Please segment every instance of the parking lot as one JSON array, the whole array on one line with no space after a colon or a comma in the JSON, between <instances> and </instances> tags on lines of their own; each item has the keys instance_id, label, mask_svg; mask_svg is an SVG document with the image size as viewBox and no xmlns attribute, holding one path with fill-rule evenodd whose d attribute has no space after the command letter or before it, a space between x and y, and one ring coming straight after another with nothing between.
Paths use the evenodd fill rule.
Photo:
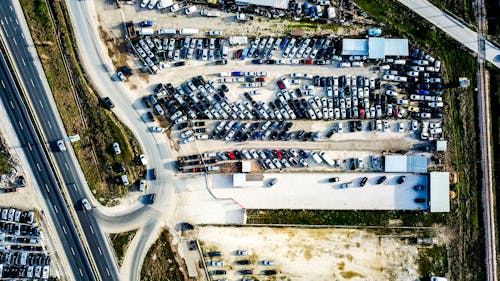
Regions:
<instances>
[{"instance_id":1,"label":"parking lot","mask_svg":"<svg viewBox=\"0 0 500 281\"><path fill-rule=\"evenodd\" d=\"M214 195L220 198L232 198L246 209L326 209L349 210L428 210L428 203L416 203L415 198L421 198L428 202L428 176L411 174L357 173L266 173L263 178L266 184L270 179L277 178L277 183L271 187L233 187L233 180L231 175L208 175L208 185ZM376 184L377 179L384 175L388 178L383 184ZM406 175L406 182L397 185L396 181L402 175ZM359 184L363 177L367 177L368 181L364 187L360 187ZM424 191L418 191L413 188L418 185L424 185ZM331 183L327 181L334 177L339 177L339 182ZM341 184L352 182L352 186L347 188L341 188Z\"/></svg>"},{"instance_id":2,"label":"parking lot","mask_svg":"<svg viewBox=\"0 0 500 281\"><path fill-rule=\"evenodd\" d=\"M51 257L47 252L45 244L45 238L38 224L35 220L35 213L32 211L26 211L13 208L2 208L0 220L0 278L12 278L33 279L33 278L46 280L51 276L50 267L51 261Z\"/></svg>"},{"instance_id":3,"label":"parking lot","mask_svg":"<svg viewBox=\"0 0 500 281\"><path fill-rule=\"evenodd\" d=\"M205 255L205 263L217 262L218 266L208 266L208 272L212 273L216 270L224 270L225 274L213 275L213 279L224 278L231 280L240 280L245 277L237 270L246 269L252 270L252 274L245 276L257 280L316 280L320 281L341 280L418 280L417 265L417 246L405 243L399 237L385 236L379 236L363 230L339 229L307 229L295 228L239 227L235 228L206 226L199 227L198 238L202 244L202 249ZM266 270L275 270L276 274L268 277L262 273ZM244 266L235 264L240 260L248 260L252 263ZM243 256L235 254L237 250L247 251L247 255ZM208 257L209 252L220 252L220 256ZM275 265L269 266L264 266L262 261L270 261Z\"/></svg>"}]
</instances>

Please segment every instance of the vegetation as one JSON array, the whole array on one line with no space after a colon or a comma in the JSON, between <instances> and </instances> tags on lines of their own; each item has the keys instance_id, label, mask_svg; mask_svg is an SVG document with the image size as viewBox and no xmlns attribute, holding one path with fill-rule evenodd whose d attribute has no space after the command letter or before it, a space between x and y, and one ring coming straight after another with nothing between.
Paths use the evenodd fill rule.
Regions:
<instances>
[{"instance_id":1,"label":"vegetation","mask_svg":"<svg viewBox=\"0 0 500 281\"><path fill-rule=\"evenodd\" d=\"M475 14L472 4L473 0L430 0L430 2L442 10L447 11L452 14L462 19L466 22L471 24L476 25L476 21Z\"/></svg>"},{"instance_id":2,"label":"vegetation","mask_svg":"<svg viewBox=\"0 0 500 281\"><path fill-rule=\"evenodd\" d=\"M423 278L423 280L427 280L434 276L445 276L448 271L447 253L446 246L434 245L430 247L420 247L419 250L418 265L420 278Z\"/></svg>"},{"instance_id":3,"label":"vegetation","mask_svg":"<svg viewBox=\"0 0 500 281\"><path fill-rule=\"evenodd\" d=\"M117 119L113 114L101 107L97 96L91 86L86 80L85 74L78 60L78 55L75 49L76 43L72 32L70 20L66 10L65 1L56 1L36 0L34 4L32 0L20 0L36 47L60 114L68 135L79 134L81 141L72 144L88 183L96 198L104 204L113 204L115 198L125 195L128 189L116 182L117 175L111 168L113 163L122 162L126 164L129 178L137 178L143 167L135 164L134 155L140 154L140 148L133 136ZM115 141L120 144L122 154L117 156L112 155L111 143ZM63 54L59 53L54 28L56 28L62 43ZM55 25L50 20L50 11L54 16ZM65 68L63 57L68 61L68 69ZM51 6L49 11L47 7L47 3ZM74 91L71 86L74 82Z\"/></svg>"},{"instance_id":4,"label":"vegetation","mask_svg":"<svg viewBox=\"0 0 500 281\"><path fill-rule=\"evenodd\" d=\"M162 281L177 280L175 281L187 280L186 270L182 260L176 253L175 247L171 246L171 236L166 229L164 229L155 243L149 250L144 261L141 272L141 281Z\"/></svg>"},{"instance_id":5,"label":"vegetation","mask_svg":"<svg viewBox=\"0 0 500 281\"><path fill-rule=\"evenodd\" d=\"M4 144L2 139L0 137L0 175L4 174L8 174L11 172L12 164L10 161L10 155L8 151L6 146Z\"/></svg>"},{"instance_id":6,"label":"vegetation","mask_svg":"<svg viewBox=\"0 0 500 281\"><path fill-rule=\"evenodd\" d=\"M423 226L427 227L446 223L445 215L440 213L405 212L391 211L348 211L326 210L247 210L247 222L259 224L290 224L313 225L339 225L362 226L388 226L392 225L403 226Z\"/></svg>"},{"instance_id":7,"label":"vegetation","mask_svg":"<svg viewBox=\"0 0 500 281\"><path fill-rule=\"evenodd\" d=\"M109 238L111 242L115 255L118 261L119 266L121 266L128 247L130 243L134 237L137 231L138 230L133 230L126 232L109 234Z\"/></svg>"}]
</instances>

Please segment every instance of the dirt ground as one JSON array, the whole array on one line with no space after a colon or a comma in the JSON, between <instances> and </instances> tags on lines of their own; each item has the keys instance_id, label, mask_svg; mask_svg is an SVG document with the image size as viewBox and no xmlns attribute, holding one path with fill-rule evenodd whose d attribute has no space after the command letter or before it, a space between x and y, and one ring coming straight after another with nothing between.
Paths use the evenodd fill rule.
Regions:
<instances>
[{"instance_id":1,"label":"dirt ground","mask_svg":"<svg viewBox=\"0 0 500 281\"><path fill-rule=\"evenodd\" d=\"M416 262L418 253L416 245L407 245L401 242L397 237L389 236L380 236L363 230L341 229L311 229L255 227L208 227L199 227L198 237L205 253L209 251L220 251L223 255L217 260L224 260L224 267L209 267L209 271L217 269L224 269L228 272L226 277L232 280L237 277L242 278L235 271L243 268L253 269L254 273L253 277L259 280L357 280L417 280L418 276ZM236 250L247 250L250 256L246 257L252 261L252 265L243 267L234 265ZM275 269L279 273L274 278L268 278L260 272L265 269ZM261 260L275 260L276 266L263 266Z\"/></svg>"}]
</instances>

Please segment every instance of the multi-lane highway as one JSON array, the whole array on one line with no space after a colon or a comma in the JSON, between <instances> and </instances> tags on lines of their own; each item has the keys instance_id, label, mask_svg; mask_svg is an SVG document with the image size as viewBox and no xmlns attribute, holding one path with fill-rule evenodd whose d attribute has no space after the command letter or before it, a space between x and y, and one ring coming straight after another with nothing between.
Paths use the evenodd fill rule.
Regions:
<instances>
[{"instance_id":1,"label":"multi-lane highway","mask_svg":"<svg viewBox=\"0 0 500 281\"><path fill-rule=\"evenodd\" d=\"M37 177L31 180L36 181L43 191L42 196L50 208L44 212L50 216L54 223L54 227L58 232L61 239L62 247L66 252L71 268L75 276L80 276L79 280L95 280L93 273L82 246L70 216L60 193L58 184L52 171L43 149L44 144L37 135L28 115L12 76L7 66L3 53L0 57L0 77L1 83L0 92L0 96L19 139L32 170L36 172Z\"/></svg>"},{"instance_id":2,"label":"multi-lane highway","mask_svg":"<svg viewBox=\"0 0 500 281\"><path fill-rule=\"evenodd\" d=\"M7 48L17 67L19 75L23 83L34 114L45 137L42 141L47 143L60 174L69 196L71 200L69 208L75 207L79 222L82 228L99 274L103 280L119 280L117 267L106 239L93 215L94 211L84 212L81 207L81 199L86 197L86 182L69 143L67 152L55 152L54 142L66 136L64 129L61 125L61 121L43 72L38 59L32 48L33 44L27 31L26 24L17 1L0 1L0 17L1 31L5 40ZM20 131L20 138L31 138L25 140L26 145L30 144L29 149L39 149L37 158L30 164L35 165L34 170L40 172L40 180L46 179L39 184L46 187L45 199L49 201L48 206L54 206L54 219L59 225L55 228L64 233L63 240L73 268L76 272L75 280L95 280L88 258L77 236L76 231L57 185L44 155L34 140L35 135L31 136ZM11 96L11 100L5 101L14 117L26 114L26 109L20 102L19 97ZM31 127L30 120L25 118L22 126L26 130ZM10 102L18 101L12 107ZM36 153L29 150L30 153Z\"/></svg>"}]
</instances>

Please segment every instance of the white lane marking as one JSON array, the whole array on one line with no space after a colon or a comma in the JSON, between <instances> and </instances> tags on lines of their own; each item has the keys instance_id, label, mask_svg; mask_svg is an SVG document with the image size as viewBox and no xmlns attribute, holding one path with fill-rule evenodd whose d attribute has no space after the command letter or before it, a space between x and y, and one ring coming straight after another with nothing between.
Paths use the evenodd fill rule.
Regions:
<instances>
[{"instance_id":1,"label":"white lane marking","mask_svg":"<svg viewBox=\"0 0 500 281\"><path fill-rule=\"evenodd\" d=\"M6 88L5 84L3 80L0 80L3 88Z\"/></svg>"},{"instance_id":2,"label":"white lane marking","mask_svg":"<svg viewBox=\"0 0 500 281\"><path fill-rule=\"evenodd\" d=\"M44 108L41 100L39 98L39 103L42 108Z\"/></svg>"},{"instance_id":3,"label":"white lane marking","mask_svg":"<svg viewBox=\"0 0 500 281\"><path fill-rule=\"evenodd\" d=\"M50 194L50 191L47 184L44 184L45 187L48 193L49 192Z\"/></svg>"},{"instance_id":4,"label":"white lane marking","mask_svg":"<svg viewBox=\"0 0 500 281\"><path fill-rule=\"evenodd\" d=\"M67 234L67 232L64 226L62 226L63 231L66 236Z\"/></svg>"},{"instance_id":5,"label":"white lane marking","mask_svg":"<svg viewBox=\"0 0 500 281\"><path fill-rule=\"evenodd\" d=\"M51 129L52 129L52 125L51 125L50 121L47 121L48 124Z\"/></svg>"},{"instance_id":6,"label":"white lane marking","mask_svg":"<svg viewBox=\"0 0 500 281\"><path fill-rule=\"evenodd\" d=\"M32 151L32 147L30 143L27 143L27 145L30 151Z\"/></svg>"},{"instance_id":7,"label":"white lane marking","mask_svg":"<svg viewBox=\"0 0 500 281\"><path fill-rule=\"evenodd\" d=\"M102 252L99 246L98 248L99 254L102 255Z\"/></svg>"},{"instance_id":8,"label":"white lane marking","mask_svg":"<svg viewBox=\"0 0 500 281\"><path fill-rule=\"evenodd\" d=\"M65 162L64 164L67 170L69 171L69 167L67 163Z\"/></svg>"},{"instance_id":9,"label":"white lane marking","mask_svg":"<svg viewBox=\"0 0 500 281\"><path fill-rule=\"evenodd\" d=\"M73 184L74 190L77 191L77 185L75 184Z\"/></svg>"},{"instance_id":10,"label":"white lane marking","mask_svg":"<svg viewBox=\"0 0 500 281\"><path fill-rule=\"evenodd\" d=\"M73 256L77 255L76 254L73 248L74 247L71 247L71 251Z\"/></svg>"},{"instance_id":11,"label":"white lane marking","mask_svg":"<svg viewBox=\"0 0 500 281\"><path fill-rule=\"evenodd\" d=\"M21 33L22 38L25 39L25 37L23 33Z\"/></svg>"},{"instance_id":12,"label":"white lane marking","mask_svg":"<svg viewBox=\"0 0 500 281\"><path fill-rule=\"evenodd\" d=\"M17 17L15 20L17 25L19 25L19 23L17 19Z\"/></svg>"},{"instance_id":13,"label":"white lane marking","mask_svg":"<svg viewBox=\"0 0 500 281\"><path fill-rule=\"evenodd\" d=\"M16 46L18 45L16 40L14 39L16 38L13 38L13 42L14 42ZM24 63L24 60L23 61Z\"/></svg>"},{"instance_id":14,"label":"white lane marking","mask_svg":"<svg viewBox=\"0 0 500 281\"><path fill-rule=\"evenodd\" d=\"M40 167L39 163L36 163L36 164L38 171L41 171L41 167Z\"/></svg>"},{"instance_id":15,"label":"white lane marking","mask_svg":"<svg viewBox=\"0 0 500 281\"><path fill-rule=\"evenodd\" d=\"M83 273L81 269L82 268L79 268L79 272L82 277L83 277Z\"/></svg>"},{"instance_id":16,"label":"white lane marking","mask_svg":"<svg viewBox=\"0 0 500 281\"><path fill-rule=\"evenodd\" d=\"M109 277L110 275L110 273L108 268L106 266L106 272Z\"/></svg>"},{"instance_id":17,"label":"white lane marking","mask_svg":"<svg viewBox=\"0 0 500 281\"><path fill-rule=\"evenodd\" d=\"M18 121L18 123L21 129L23 130L23 127L20 121Z\"/></svg>"},{"instance_id":18,"label":"white lane marking","mask_svg":"<svg viewBox=\"0 0 500 281\"><path fill-rule=\"evenodd\" d=\"M30 79L30 81L33 87L35 86L35 85L32 79ZM23 61L24 63L24 60Z\"/></svg>"},{"instance_id":19,"label":"white lane marking","mask_svg":"<svg viewBox=\"0 0 500 281\"><path fill-rule=\"evenodd\" d=\"M14 106L12 100L9 101L9 102L12 108L14 108Z\"/></svg>"},{"instance_id":20,"label":"white lane marking","mask_svg":"<svg viewBox=\"0 0 500 281\"><path fill-rule=\"evenodd\" d=\"M3 25L4 25L4 21L2 20L0 20L0 24Z\"/></svg>"},{"instance_id":21,"label":"white lane marking","mask_svg":"<svg viewBox=\"0 0 500 281\"><path fill-rule=\"evenodd\" d=\"M13 10L13 8L11 4L9 7L12 12ZM16 21L17 21L17 20L16 19Z\"/></svg>"},{"instance_id":22,"label":"white lane marking","mask_svg":"<svg viewBox=\"0 0 500 281\"><path fill-rule=\"evenodd\" d=\"M93 234L94 234L94 230L93 230L92 226L89 226L92 233Z\"/></svg>"},{"instance_id":23,"label":"white lane marking","mask_svg":"<svg viewBox=\"0 0 500 281\"><path fill-rule=\"evenodd\" d=\"M57 205L53 205L53 207L56 213L58 214L58 210L56 206Z\"/></svg>"}]
</instances>

